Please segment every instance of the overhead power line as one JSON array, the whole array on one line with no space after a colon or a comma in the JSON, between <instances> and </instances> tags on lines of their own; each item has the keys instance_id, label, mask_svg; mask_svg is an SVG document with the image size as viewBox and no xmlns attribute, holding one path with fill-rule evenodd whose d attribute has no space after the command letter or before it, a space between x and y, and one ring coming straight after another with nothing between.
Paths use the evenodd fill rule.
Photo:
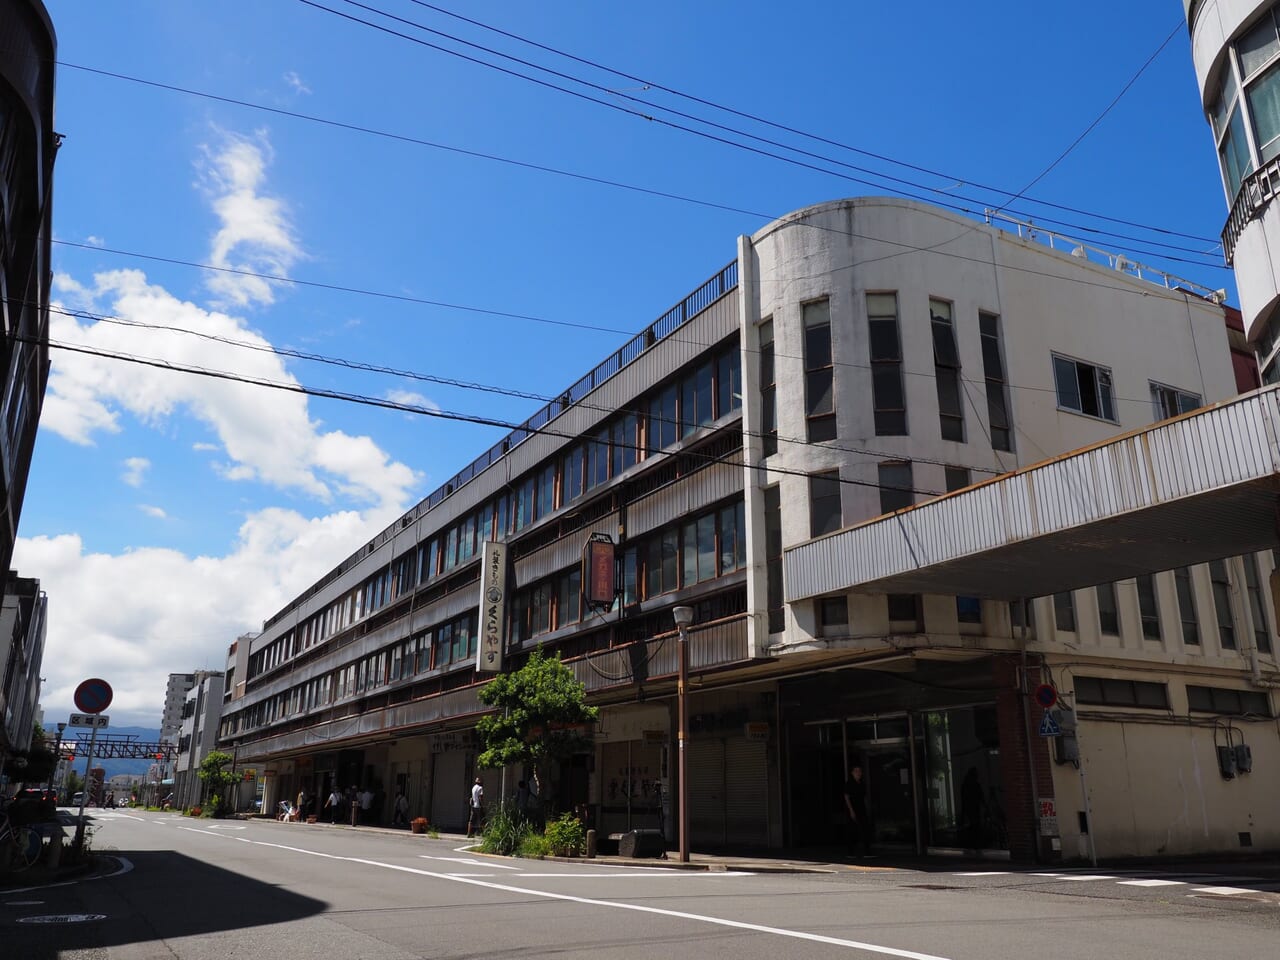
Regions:
<instances>
[{"instance_id":1,"label":"overhead power line","mask_svg":"<svg viewBox=\"0 0 1280 960\"><path fill-rule=\"evenodd\" d=\"M583 440L580 436L547 427L535 427L494 418L402 402L345 391L305 386L301 383L280 381L178 363L160 358L148 357L17 334L13 339L20 342L106 359L135 364L176 373L203 377L319 398L334 400L424 416L433 419L474 424L575 441ZM745 454L734 460L728 455L716 455L694 450L670 450L636 444L636 449L647 456L662 454L689 458L707 465L719 463L746 468ZM839 482L846 485L895 490L932 497L942 495L939 491L913 487L902 487L840 476ZM811 476L808 472L771 466L770 473L807 478Z\"/></svg>"},{"instance_id":2,"label":"overhead power line","mask_svg":"<svg viewBox=\"0 0 1280 960\"><path fill-rule=\"evenodd\" d=\"M1028 202L1096 219L1158 233L1221 245L1219 238L1209 238L1102 214L1071 206L1025 196L1027 188L1017 194L1005 189L889 156L816 134L711 100L670 87L651 79L644 78L497 27L422 0L409 0L414 4L454 19L635 83L772 128L873 159L953 182L960 182L982 190L1011 197L1023 196ZM1113 102L1112 107L1134 82L1130 82ZM1150 59L1159 54L1167 44L1167 39ZM1180 30L1184 21L1180 19L1173 32Z\"/></svg>"},{"instance_id":3,"label":"overhead power line","mask_svg":"<svg viewBox=\"0 0 1280 960\"><path fill-rule=\"evenodd\" d=\"M314 0L297 0L302 4L369 28L566 95L713 142L861 185L890 192L975 216L980 215L980 210L873 181L745 143L648 113L512 69L327 6ZM343 0L353 6L529 67L609 95L632 101L645 107L686 118L691 115L629 96L609 88L484 47L352 0ZM857 170L866 169L693 116L694 122L829 163ZM1074 230L1159 246L1174 246L1151 240L1139 240L1109 231L1041 216L1043 222L1060 224ZM955 196L946 191L882 173L870 171L883 180L907 184L941 196ZM1135 251L1170 260L1214 268L1222 265L1181 258L1134 247ZM1173 247L1186 252L1201 252L1187 247ZM980 207L982 201L964 197Z\"/></svg>"}]
</instances>

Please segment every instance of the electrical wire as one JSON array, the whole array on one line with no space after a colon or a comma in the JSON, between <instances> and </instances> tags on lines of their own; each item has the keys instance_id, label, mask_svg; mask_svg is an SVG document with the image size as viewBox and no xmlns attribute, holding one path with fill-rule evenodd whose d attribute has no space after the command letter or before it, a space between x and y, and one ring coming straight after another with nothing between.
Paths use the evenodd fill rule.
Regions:
<instances>
[{"instance_id":1,"label":"electrical wire","mask_svg":"<svg viewBox=\"0 0 1280 960\"><path fill-rule=\"evenodd\" d=\"M875 176L892 183L903 184L936 195L928 197L816 166L653 116L645 114L538 79L342 12L311 0L298 0L303 4L460 58L616 110L737 148L879 189L888 189L912 198L971 214L977 211L938 198L959 197L972 203L982 203L977 199L842 161L775 140L757 135L649 101L459 37L355 0L341 0L348 5L470 48L547 74L607 95L612 95L650 109L654 109L707 126L715 130L795 153L801 156ZM1073 229L1135 241L1133 237L1043 216L1042 221L1068 226ZM1150 241L1139 241L1194 253L1202 252L1196 249ZM1006 201L1002 209L1013 201ZM1196 261L1185 261L1207 266Z\"/></svg>"},{"instance_id":2,"label":"electrical wire","mask_svg":"<svg viewBox=\"0 0 1280 960\"><path fill-rule=\"evenodd\" d=\"M49 348L141 365L176 373L193 375L246 385L262 387L312 397L335 400L418 415L446 421L468 423L575 441L582 439L578 435L543 427L535 427L494 418L397 401L345 391L314 387L183 364L162 359L112 351L75 344L16 335L12 340L43 345ZM750 464L743 458L730 459L728 455L715 455L693 450L677 450L637 445L636 449L647 457L666 453L700 462L704 465L722 464L744 468ZM840 476L837 482L848 485L918 494L928 497L941 496L938 491L914 487L904 487ZM804 471L770 466L771 473L809 479L812 475Z\"/></svg>"},{"instance_id":3,"label":"electrical wire","mask_svg":"<svg viewBox=\"0 0 1280 960\"><path fill-rule=\"evenodd\" d=\"M775 129L887 163L954 182L961 182L982 190L1011 197L1016 196L1011 191L912 163L815 134L670 87L536 41L421 0L409 0L413 4L519 42L641 85L646 89L651 88ZM1208 238L1109 216L1036 198L1024 197L1030 202L1084 216L1158 233L1221 245L1221 238ZM1174 30L1179 29L1184 21L1180 20Z\"/></svg>"}]
</instances>

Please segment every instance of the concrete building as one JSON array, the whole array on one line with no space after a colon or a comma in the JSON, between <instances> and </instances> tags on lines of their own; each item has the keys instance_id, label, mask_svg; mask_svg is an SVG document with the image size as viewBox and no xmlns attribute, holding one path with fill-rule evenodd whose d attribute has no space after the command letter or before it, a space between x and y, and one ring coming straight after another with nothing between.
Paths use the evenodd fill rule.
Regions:
<instances>
[{"instance_id":1,"label":"concrete building","mask_svg":"<svg viewBox=\"0 0 1280 960\"><path fill-rule=\"evenodd\" d=\"M21 780L21 776L9 763L11 752L30 750L40 694L40 673L45 643L47 600L38 580L20 577L11 571L5 581L3 597L0 601L0 787L10 780Z\"/></svg>"},{"instance_id":2,"label":"concrete building","mask_svg":"<svg viewBox=\"0 0 1280 960\"><path fill-rule=\"evenodd\" d=\"M187 695L197 682L196 673L170 673L167 679L161 724L160 737L162 741L176 744L179 740Z\"/></svg>"},{"instance_id":3,"label":"concrete building","mask_svg":"<svg viewBox=\"0 0 1280 960\"><path fill-rule=\"evenodd\" d=\"M216 747L219 725L222 716L224 676L221 672L198 671L193 675L194 683L185 696L173 772L175 805L184 808L200 803L204 798L204 786L198 775L202 762Z\"/></svg>"},{"instance_id":4,"label":"concrete building","mask_svg":"<svg viewBox=\"0 0 1280 960\"><path fill-rule=\"evenodd\" d=\"M52 273L50 256L53 167L60 138L53 130L56 39L47 12L39 0L1 0L0 29L6 39L6 56L0 59L0 174L3 178L0 221L6 241L0 250L0 272L5 296L0 301L4 337L0 345L0 374L3 386L0 413L0 571L9 571L49 368L47 339L49 289Z\"/></svg>"},{"instance_id":5,"label":"concrete building","mask_svg":"<svg viewBox=\"0 0 1280 960\"><path fill-rule=\"evenodd\" d=\"M842 780L854 759L865 767L881 849L913 852L977 850L1024 859L1147 852L1157 831L1168 853L1280 842L1280 831L1249 813L1280 780L1280 747L1251 721L1274 714L1268 694L1250 685L1257 656L1274 672L1270 552L1173 570L1153 545L1141 577L1083 590L1077 582L1010 597L985 589L865 589L834 539L884 514L897 523L919 502L1237 395L1229 321L1213 293L1052 235L984 225L912 202L866 198L808 207L740 240L736 259L505 438L234 647L237 683L223 719L222 745L264 770L267 807L303 788L322 797L333 783L408 793L413 810L445 828L461 826L476 753L479 558L484 541L504 541L510 553L509 655L517 661L537 643L561 652L602 710L593 751L565 764L552 788L561 807L585 803L603 834L649 826L673 836L675 605L692 605L689 792L694 846L842 844ZM1215 770L1210 734L1229 725L1268 760L1226 792L1202 791L1217 821L1210 831L1161 811L1149 827L1133 825L1148 797L1118 774L1114 733L1138 762L1169 756L1171 776L1187 778L1186 753L1206 749L1197 778ZM583 549L594 535L616 542L618 594L609 610L585 608ZM1077 737L1041 738L1029 692L1048 680L1072 700ZM1075 751L1096 748L1110 765L1089 781L1094 813L1079 792ZM1078 475L1065 488L1083 498L1090 479ZM498 794L499 772L483 770L489 797Z\"/></svg>"}]
</instances>

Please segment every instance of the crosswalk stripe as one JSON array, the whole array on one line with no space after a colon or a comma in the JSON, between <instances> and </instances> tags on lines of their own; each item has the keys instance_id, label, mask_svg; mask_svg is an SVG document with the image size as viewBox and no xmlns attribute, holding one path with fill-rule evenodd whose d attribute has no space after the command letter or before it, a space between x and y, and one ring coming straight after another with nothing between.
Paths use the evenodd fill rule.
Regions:
<instances>
[{"instance_id":1,"label":"crosswalk stripe","mask_svg":"<svg viewBox=\"0 0 1280 960\"><path fill-rule=\"evenodd\" d=\"M1137 880L1123 880L1118 882L1123 885L1130 885L1144 887L1171 886L1172 885L1186 885L1186 881L1176 880L1150 879L1141 879Z\"/></svg>"},{"instance_id":2,"label":"crosswalk stripe","mask_svg":"<svg viewBox=\"0 0 1280 960\"><path fill-rule=\"evenodd\" d=\"M1227 896L1239 894L1255 894L1263 892L1258 890L1243 888L1220 886L1193 887L1193 892Z\"/></svg>"}]
</instances>

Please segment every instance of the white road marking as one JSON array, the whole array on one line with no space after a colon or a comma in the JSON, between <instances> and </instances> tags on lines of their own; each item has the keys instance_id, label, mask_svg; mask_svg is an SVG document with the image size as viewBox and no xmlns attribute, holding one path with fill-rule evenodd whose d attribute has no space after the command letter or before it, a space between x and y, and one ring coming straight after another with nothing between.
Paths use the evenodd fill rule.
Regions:
<instances>
[{"instance_id":1,"label":"white road marking","mask_svg":"<svg viewBox=\"0 0 1280 960\"><path fill-rule=\"evenodd\" d=\"M1050 878L1062 878L1066 876L1065 874L1053 873L1031 873L1027 876Z\"/></svg>"},{"instance_id":2,"label":"white road marking","mask_svg":"<svg viewBox=\"0 0 1280 960\"><path fill-rule=\"evenodd\" d=\"M621 873L591 871L579 873L543 873L529 872L516 874L517 877L528 878L545 878L549 879L570 878L574 879L603 877L649 879L656 874L651 870L646 873L631 872ZM666 877L678 877L684 879L756 876L748 871L691 871L669 870L662 873Z\"/></svg>"},{"instance_id":3,"label":"white road marking","mask_svg":"<svg viewBox=\"0 0 1280 960\"><path fill-rule=\"evenodd\" d=\"M522 868L511 866L470 858L448 857L439 857L427 855L418 855L423 859L437 860L449 862L455 862L466 865L486 867L516 871Z\"/></svg>"},{"instance_id":4,"label":"white road marking","mask_svg":"<svg viewBox=\"0 0 1280 960\"><path fill-rule=\"evenodd\" d=\"M1152 879L1142 879L1138 880L1127 880L1117 881L1122 885L1130 885L1142 887L1151 887L1181 885L1186 885L1186 881L1174 880Z\"/></svg>"},{"instance_id":5,"label":"white road marking","mask_svg":"<svg viewBox=\"0 0 1280 960\"><path fill-rule=\"evenodd\" d=\"M1256 894L1264 891L1242 888L1219 886L1194 887L1192 892L1228 896L1239 894Z\"/></svg>"},{"instance_id":6,"label":"white road marking","mask_svg":"<svg viewBox=\"0 0 1280 960\"><path fill-rule=\"evenodd\" d=\"M1011 875L1011 871L978 871L974 872L963 872L955 873L954 876L969 877L1005 876Z\"/></svg>"},{"instance_id":7,"label":"white road marking","mask_svg":"<svg viewBox=\"0 0 1280 960\"><path fill-rule=\"evenodd\" d=\"M764 925L637 904L588 898L493 882L475 878L449 875L402 865L352 857L346 857L191 828L182 828L226 840L232 840L314 856L407 873L429 878L461 883L532 897L563 901L663 916L811 942L829 944L909 960L950 960L940 956L859 941Z\"/></svg>"},{"instance_id":8,"label":"white road marking","mask_svg":"<svg viewBox=\"0 0 1280 960\"><path fill-rule=\"evenodd\" d=\"M1071 874L1062 876L1061 879L1083 882L1088 881L1113 881L1117 879L1115 876L1099 875L1090 875L1086 874L1082 875Z\"/></svg>"},{"instance_id":9,"label":"white road marking","mask_svg":"<svg viewBox=\"0 0 1280 960\"><path fill-rule=\"evenodd\" d=\"M41 905L46 901L38 900L18 900L14 901L9 901L4 904L6 906L28 906Z\"/></svg>"}]
</instances>

